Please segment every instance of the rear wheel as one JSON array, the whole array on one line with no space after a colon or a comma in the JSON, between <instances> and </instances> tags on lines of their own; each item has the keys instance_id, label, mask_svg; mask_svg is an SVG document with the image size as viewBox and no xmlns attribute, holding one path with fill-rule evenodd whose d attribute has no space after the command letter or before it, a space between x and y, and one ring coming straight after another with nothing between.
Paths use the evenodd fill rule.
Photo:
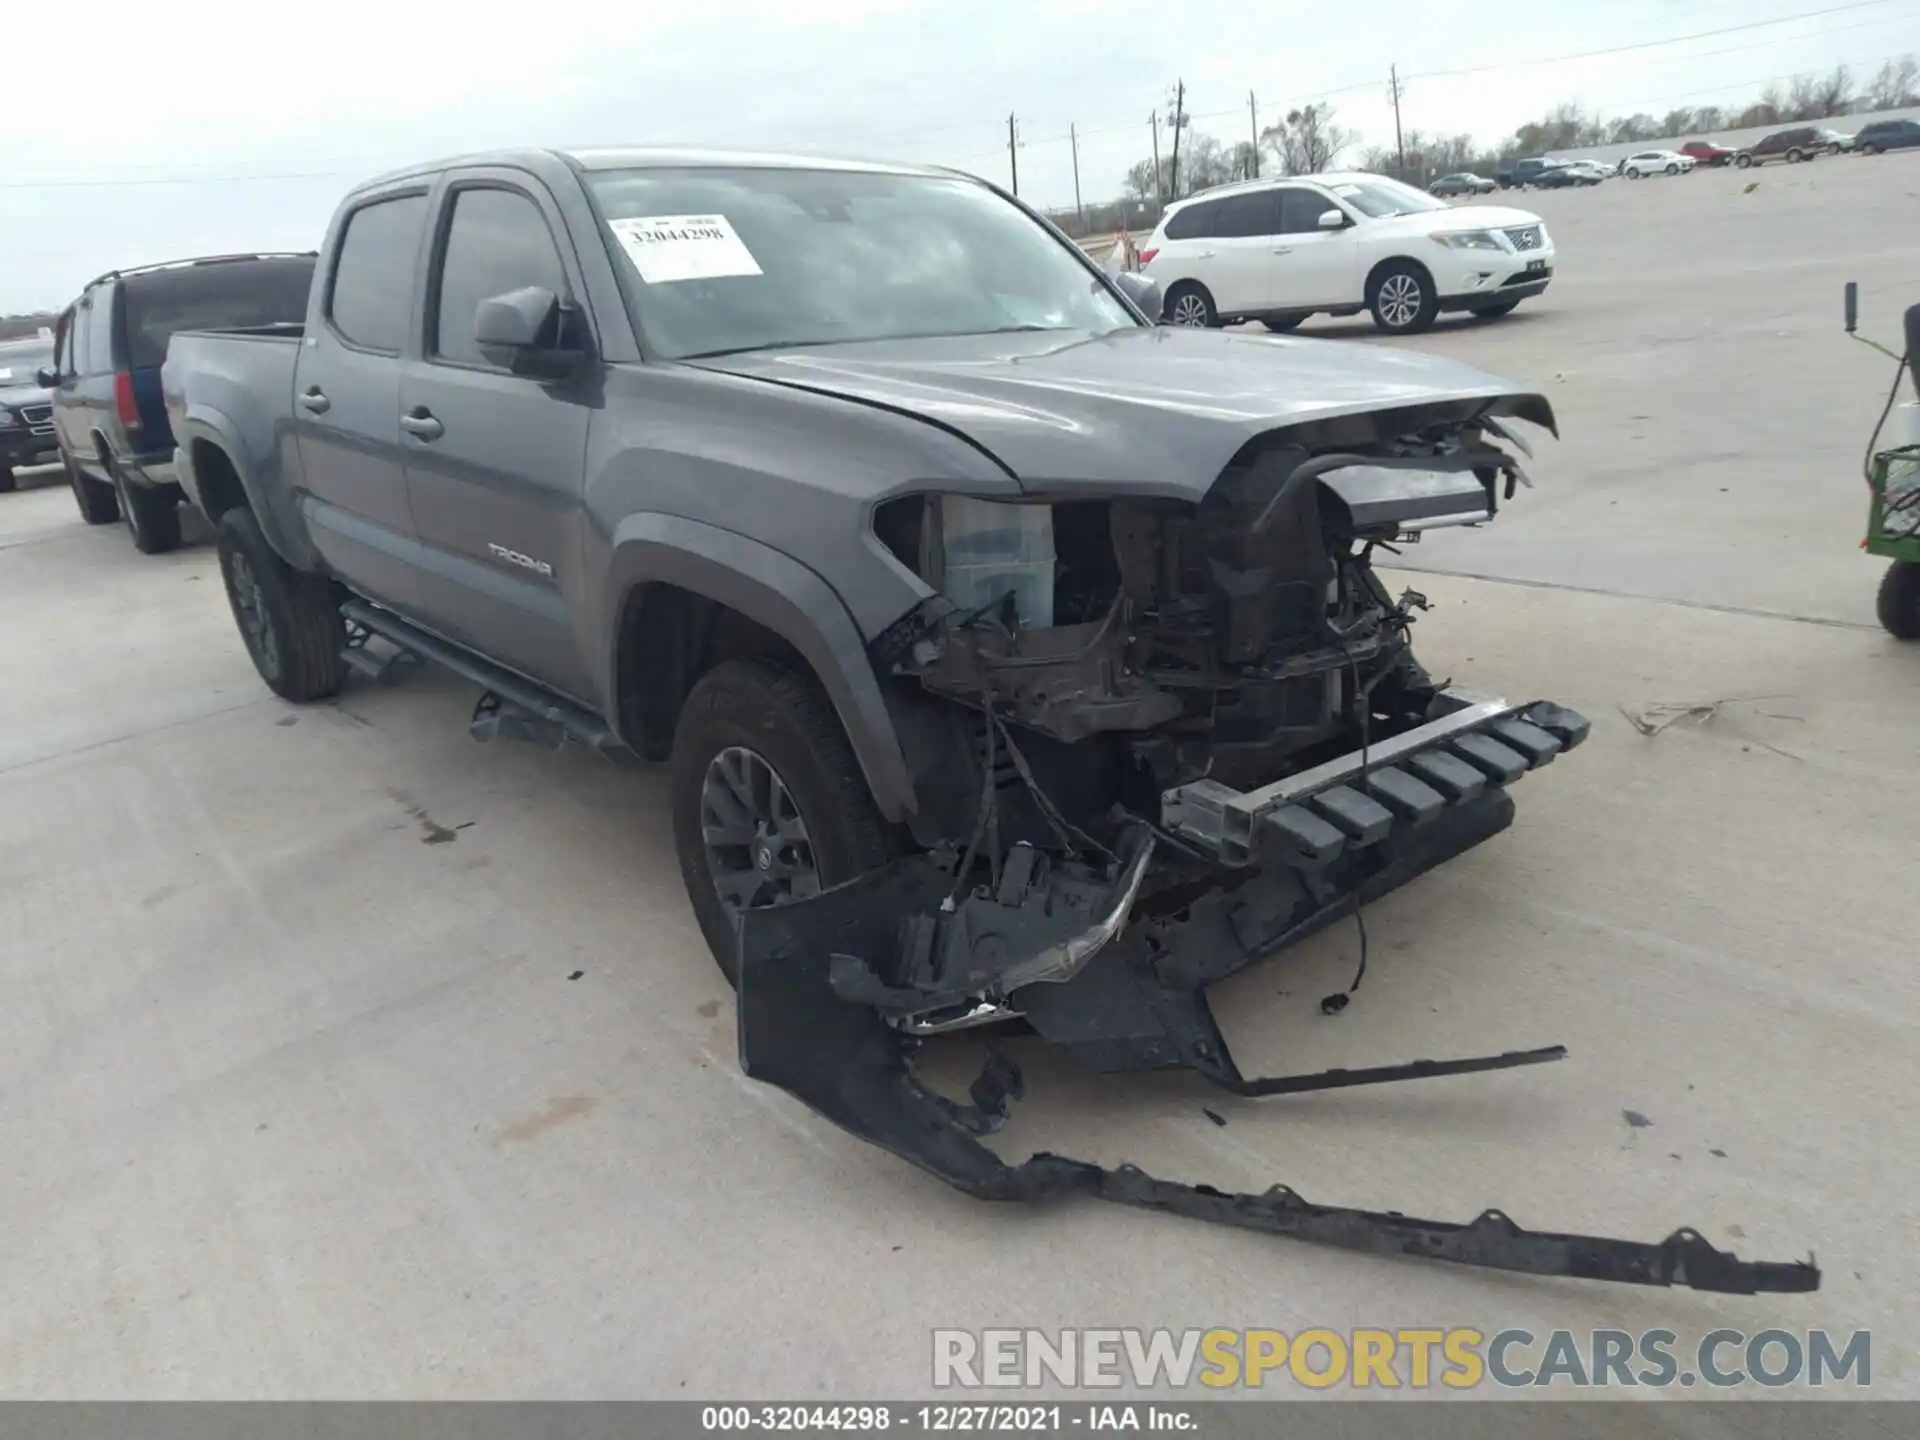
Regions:
<instances>
[{"instance_id":1,"label":"rear wheel","mask_svg":"<svg viewBox=\"0 0 1920 1440\"><path fill-rule=\"evenodd\" d=\"M1878 590L1877 609L1879 621L1890 634L1901 640L1920 640L1920 563L1909 561L1895 561L1889 567Z\"/></svg>"},{"instance_id":2,"label":"rear wheel","mask_svg":"<svg viewBox=\"0 0 1920 1440\"><path fill-rule=\"evenodd\" d=\"M1381 268L1373 277L1368 302L1377 328L1388 334L1408 334L1427 330L1437 315L1438 301L1431 278L1424 269L1409 261L1394 261Z\"/></svg>"},{"instance_id":3,"label":"rear wheel","mask_svg":"<svg viewBox=\"0 0 1920 1440\"><path fill-rule=\"evenodd\" d=\"M1785 160L1789 163L1798 163L1808 158L1803 152L1798 149L1791 149L1786 152Z\"/></svg>"},{"instance_id":4,"label":"rear wheel","mask_svg":"<svg viewBox=\"0 0 1920 1440\"><path fill-rule=\"evenodd\" d=\"M1211 328L1219 322L1212 298L1203 286L1193 282L1180 282L1170 290L1163 305L1163 316L1167 323L1188 328Z\"/></svg>"},{"instance_id":5,"label":"rear wheel","mask_svg":"<svg viewBox=\"0 0 1920 1440\"><path fill-rule=\"evenodd\" d=\"M235 507L222 515L218 529L218 550L221 572L232 611L256 670L274 693L299 704L337 694L344 678L345 627L334 588L325 578L293 569L270 548L251 511Z\"/></svg>"},{"instance_id":6,"label":"rear wheel","mask_svg":"<svg viewBox=\"0 0 1920 1440\"><path fill-rule=\"evenodd\" d=\"M1733 162L1736 167L1742 169L1750 168L1754 162L1752 156L1748 154L1742 153L1735 156Z\"/></svg>"},{"instance_id":7,"label":"rear wheel","mask_svg":"<svg viewBox=\"0 0 1920 1440\"><path fill-rule=\"evenodd\" d=\"M800 901L881 866L896 854L892 834L879 814L834 709L814 681L766 661L743 659L722 663L700 679L689 694L677 724L671 760L672 808L676 850L694 913L719 967L731 984L738 984L734 917L745 910Z\"/></svg>"},{"instance_id":8,"label":"rear wheel","mask_svg":"<svg viewBox=\"0 0 1920 1440\"><path fill-rule=\"evenodd\" d=\"M90 525L109 525L120 518L120 509L115 487L85 474L72 459L63 455L62 461L83 520Z\"/></svg>"},{"instance_id":9,"label":"rear wheel","mask_svg":"<svg viewBox=\"0 0 1920 1440\"><path fill-rule=\"evenodd\" d=\"M135 486L116 473L115 477L119 506L137 550L147 554L165 553L177 548L181 541L181 524L177 499L170 489Z\"/></svg>"}]
</instances>

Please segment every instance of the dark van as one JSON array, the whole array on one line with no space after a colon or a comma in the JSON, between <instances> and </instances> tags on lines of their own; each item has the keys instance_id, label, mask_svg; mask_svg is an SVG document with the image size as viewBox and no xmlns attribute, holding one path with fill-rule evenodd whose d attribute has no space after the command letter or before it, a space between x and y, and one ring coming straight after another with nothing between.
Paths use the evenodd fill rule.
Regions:
<instances>
[{"instance_id":1,"label":"dark van","mask_svg":"<svg viewBox=\"0 0 1920 1440\"><path fill-rule=\"evenodd\" d=\"M174 441L161 394L160 371L171 335L182 329L242 329L268 331L303 323L316 256L279 253L206 257L113 272L92 281L57 323L54 365L47 376L59 449L83 517L94 525L124 518L140 551L155 554L173 549L180 541L179 505L185 498L173 474Z\"/></svg>"}]
</instances>

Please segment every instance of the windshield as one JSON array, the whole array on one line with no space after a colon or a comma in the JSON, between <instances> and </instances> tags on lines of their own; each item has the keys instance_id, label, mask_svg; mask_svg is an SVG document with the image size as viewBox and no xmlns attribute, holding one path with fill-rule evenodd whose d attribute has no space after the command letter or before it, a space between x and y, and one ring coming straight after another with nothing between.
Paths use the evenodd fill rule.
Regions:
<instances>
[{"instance_id":1,"label":"windshield","mask_svg":"<svg viewBox=\"0 0 1920 1440\"><path fill-rule=\"evenodd\" d=\"M1373 219L1448 208L1427 194L1397 181L1383 177L1361 181L1344 181L1331 184L1327 187L1352 208Z\"/></svg>"},{"instance_id":2,"label":"windshield","mask_svg":"<svg viewBox=\"0 0 1920 1440\"><path fill-rule=\"evenodd\" d=\"M0 344L0 387L31 385L36 384L36 372L41 368L51 368L53 361L52 347L44 342L31 342L26 344Z\"/></svg>"},{"instance_id":3,"label":"windshield","mask_svg":"<svg viewBox=\"0 0 1920 1440\"><path fill-rule=\"evenodd\" d=\"M637 285L638 321L651 347L666 358L688 358L725 352L895 338L952 336L1031 330L1105 333L1139 323L1074 253L1021 211L978 183L958 178L786 168L650 168L588 174L588 182Z\"/></svg>"}]
</instances>

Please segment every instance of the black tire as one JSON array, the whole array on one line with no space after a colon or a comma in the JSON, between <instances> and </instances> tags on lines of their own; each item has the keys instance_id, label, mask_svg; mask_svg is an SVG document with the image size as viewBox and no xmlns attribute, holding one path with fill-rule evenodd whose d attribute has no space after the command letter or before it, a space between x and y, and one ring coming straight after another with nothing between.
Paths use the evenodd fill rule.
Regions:
<instances>
[{"instance_id":1,"label":"black tire","mask_svg":"<svg viewBox=\"0 0 1920 1440\"><path fill-rule=\"evenodd\" d=\"M1744 169L1751 168L1754 163L1753 157L1748 154L1743 153L1735 155L1732 162L1736 168Z\"/></svg>"},{"instance_id":2,"label":"black tire","mask_svg":"<svg viewBox=\"0 0 1920 1440\"><path fill-rule=\"evenodd\" d=\"M1411 261L1397 260L1380 267L1369 280L1367 303L1377 329L1388 334L1402 335L1422 332L1431 327L1438 312L1438 298L1432 278L1423 268Z\"/></svg>"},{"instance_id":3,"label":"black tire","mask_svg":"<svg viewBox=\"0 0 1920 1440\"><path fill-rule=\"evenodd\" d=\"M1162 318L1165 323L1188 328L1214 328L1220 323L1213 299L1204 286L1192 281L1183 281L1176 284L1169 290L1163 303Z\"/></svg>"},{"instance_id":4,"label":"black tire","mask_svg":"<svg viewBox=\"0 0 1920 1440\"><path fill-rule=\"evenodd\" d=\"M1906 641L1920 640L1920 563L1909 561L1895 561L1888 567L1878 591L1877 612L1880 623L1894 637Z\"/></svg>"},{"instance_id":5,"label":"black tire","mask_svg":"<svg viewBox=\"0 0 1920 1440\"><path fill-rule=\"evenodd\" d=\"M1521 301L1513 299L1475 307L1473 313L1482 319L1497 319L1511 313Z\"/></svg>"},{"instance_id":6,"label":"black tire","mask_svg":"<svg viewBox=\"0 0 1920 1440\"><path fill-rule=\"evenodd\" d=\"M1679 172L1679 167L1677 163L1670 163L1665 166L1665 173L1670 176L1676 176Z\"/></svg>"},{"instance_id":7,"label":"black tire","mask_svg":"<svg viewBox=\"0 0 1920 1440\"><path fill-rule=\"evenodd\" d=\"M336 695L344 680L346 631L335 589L326 578L293 569L270 548L250 510L237 507L224 513L218 525L218 553L222 578L237 625L257 672L275 694L299 704Z\"/></svg>"},{"instance_id":8,"label":"black tire","mask_svg":"<svg viewBox=\"0 0 1920 1440\"><path fill-rule=\"evenodd\" d=\"M1808 158L1808 156L1800 150L1796 148L1787 150L1785 158L1788 163L1798 163Z\"/></svg>"},{"instance_id":9,"label":"black tire","mask_svg":"<svg viewBox=\"0 0 1920 1440\"><path fill-rule=\"evenodd\" d=\"M1837 156L1841 154L1843 147L1837 143L1831 143L1826 149L1825 153L1830 156Z\"/></svg>"},{"instance_id":10,"label":"black tire","mask_svg":"<svg viewBox=\"0 0 1920 1440\"><path fill-rule=\"evenodd\" d=\"M1880 153L1879 147L1870 142L1859 146L1859 153L1865 155L1874 155Z\"/></svg>"},{"instance_id":11,"label":"black tire","mask_svg":"<svg viewBox=\"0 0 1920 1440\"><path fill-rule=\"evenodd\" d=\"M87 476L72 459L63 454L62 461L81 516L87 524L96 526L114 523L120 518L119 500L114 486Z\"/></svg>"},{"instance_id":12,"label":"black tire","mask_svg":"<svg viewBox=\"0 0 1920 1440\"><path fill-rule=\"evenodd\" d=\"M1643 177L1641 173L1637 168L1630 167L1624 173L1626 177L1631 180L1637 180Z\"/></svg>"},{"instance_id":13,"label":"black tire","mask_svg":"<svg viewBox=\"0 0 1920 1440\"><path fill-rule=\"evenodd\" d=\"M711 766L723 751L740 747L761 758L779 778L800 814L821 886L841 884L886 863L898 853L893 834L882 820L836 713L816 682L765 660L738 659L714 667L692 687L677 723L670 763L674 836L683 879L699 925L722 974L737 987L734 922L716 887L705 837L703 793Z\"/></svg>"},{"instance_id":14,"label":"black tire","mask_svg":"<svg viewBox=\"0 0 1920 1440\"><path fill-rule=\"evenodd\" d=\"M0 493L13 493L17 487L15 472L10 464L0 463Z\"/></svg>"},{"instance_id":15,"label":"black tire","mask_svg":"<svg viewBox=\"0 0 1920 1440\"><path fill-rule=\"evenodd\" d=\"M161 554L177 549L182 537L178 498L170 489L134 486L115 473L119 507L137 550L145 554Z\"/></svg>"},{"instance_id":16,"label":"black tire","mask_svg":"<svg viewBox=\"0 0 1920 1440\"><path fill-rule=\"evenodd\" d=\"M1307 317L1306 314L1266 318L1261 323L1270 332L1278 334L1290 333L1301 325Z\"/></svg>"}]
</instances>

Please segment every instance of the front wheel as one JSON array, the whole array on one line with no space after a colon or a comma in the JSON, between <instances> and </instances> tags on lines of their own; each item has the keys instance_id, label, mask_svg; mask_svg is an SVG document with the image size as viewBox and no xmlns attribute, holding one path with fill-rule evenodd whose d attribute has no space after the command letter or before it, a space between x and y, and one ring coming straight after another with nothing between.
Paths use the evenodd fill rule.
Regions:
<instances>
[{"instance_id":1,"label":"front wheel","mask_svg":"<svg viewBox=\"0 0 1920 1440\"><path fill-rule=\"evenodd\" d=\"M1754 162L1751 156L1747 154L1739 154L1734 159L1733 164L1740 169L1744 169L1751 168Z\"/></svg>"},{"instance_id":2,"label":"front wheel","mask_svg":"<svg viewBox=\"0 0 1920 1440\"><path fill-rule=\"evenodd\" d=\"M1679 165L1670 162L1665 168L1665 173L1670 176L1678 175L1679 171Z\"/></svg>"},{"instance_id":3,"label":"front wheel","mask_svg":"<svg viewBox=\"0 0 1920 1440\"><path fill-rule=\"evenodd\" d=\"M1395 261L1384 267L1375 275L1368 301L1376 327L1387 334L1412 334L1429 329L1437 315L1438 301L1431 278L1422 268L1408 261Z\"/></svg>"},{"instance_id":4,"label":"front wheel","mask_svg":"<svg viewBox=\"0 0 1920 1440\"><path fill-rule=\"evenodd\" d=\"M1637 168L1630 167L1625 172L1626 178L1633 180L1637 180L1642 178L1642 172Z\"/></svg>"},{"instance_id":5,"label":"front wheel","mask_svg":"<svg viewBox=\"0 0 1920 1440\"><path fill-rule=\"evenodd\" d=\"M1879 588L1877 599L1877 612L1880 623L1893 636L1902 640L1920 640L1920 564L1912 561L1895 561L1889 567Z\"/></svg>"},{"instance_id":6,"label":"front wheel","mask_svg":"<svg viewBox=\"0 0 1920 1440\"><path fill-rule=\"evenodd\" d=\"M222 577L233 614L256 670L274 694L299 704L336 695L344 680L346 631L337 596L326 578L293 569L270 548L252 512L235 507L222 515L218 529L218 555Z\"/></svg>"},{"instance_id":7,"label":"front wheel","mask_svg":"<svg viewBox=\"0 0 1920 1440\"><path fill-rule=\"evenodd\" d=\"M1870 143L1860 146L1860 153L1864 155L1874 155L1880 153L1878 146Z\"/></svg>"},{"instance_id":8,"label":"front wheel","mask_svg":"<svg viewBox=\"0 0 1920 1440\"><path fill-rule=\"evenodd\" d=\"M1190 281L1175 286L1168 294L1163 306L1163 318L1170 324L1187 328L1211 328L1217 324L1218 318L1213 301L1205 288Z\"/></svg>"},{"instance_id":9,"label":"front wheel","mask_svg":"<svg viewBox=\"0 0 1920 1440\"><path fill-rule=\"evenodd\" d=\"M672 814L677 855L695 916L720 969L731 985L739 982L734 917L746 910L807 899L887 863L896 853L891 833L878 812L831 702L811 679L765 661L742 659L717 665L694 685L679 716L671 756Z\"/></svg>"}]
</instances>

